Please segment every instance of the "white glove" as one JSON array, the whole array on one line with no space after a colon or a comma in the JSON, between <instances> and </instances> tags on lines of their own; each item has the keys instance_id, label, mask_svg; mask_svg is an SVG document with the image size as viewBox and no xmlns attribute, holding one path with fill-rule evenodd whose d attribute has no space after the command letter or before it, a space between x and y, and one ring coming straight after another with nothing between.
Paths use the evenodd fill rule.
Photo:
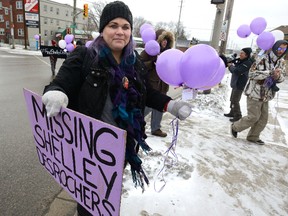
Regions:
<instances>
[{"instance_id":1,"label":"white glove","mask_svg":"<svg viewBox=\"0 0 288 216\"><path fill-rule=\"evenodd\" d=\"M184 120L191 114L192 110L192 105L186 102L180 101L176 101L172 100L168 102L167 111L181 120Z\"/></svg>"},{"instance_id":2,"label":"white glove","mask_svg":"<svg viewBox=\"0 0 288 216\"><path fill-rule=\"evenodd\" d=\"M68 99L67 95L60 91L54 90L53 90L45 93L42 97L42 101L45 106L47 112L47 116L50 117L56 116L60 111L61 107L67 107L68 103Z\"/></svg>"}]
</instances>

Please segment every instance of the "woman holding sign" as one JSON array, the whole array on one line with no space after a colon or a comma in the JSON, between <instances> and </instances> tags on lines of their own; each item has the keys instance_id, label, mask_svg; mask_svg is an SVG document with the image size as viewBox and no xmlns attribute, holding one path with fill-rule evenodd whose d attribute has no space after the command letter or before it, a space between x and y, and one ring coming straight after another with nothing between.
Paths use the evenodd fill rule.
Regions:
<instances>
[{"instance_id":1,"label":"woman holding sign","mask_svg":"<svg viewBox=\"0 0 288 216\"><path fill-rule=\"evenodd\" d=\"M187 103L180 101L174 101L169 97L155 90L148 85L145 78L146 70L143 64L136 55L134 51L134 43L132 38L133 18L130 10L127 5L120 1L115 1L106 5L102 12L100 19L99 32L102 34L94 40L88 48L84 46L78 46L69 56L64 62L54 80L45 88L42 100L45 105L48 117L56 116L60 112L61 106L66 107L123 129L127 131L126 153L125 157L126 163L130 164L134 183L144 188L144 181L148 184L149 182L141 166L142 162L138 155L139 146L146 152L152 150L145 141L146 136L145 133L144 108L147 106L162 112L167 111L182 120L186 119L191 114L191 106ZM78 205L78 215L92 215L80 205Z\"/></svg>"}]
</instances>

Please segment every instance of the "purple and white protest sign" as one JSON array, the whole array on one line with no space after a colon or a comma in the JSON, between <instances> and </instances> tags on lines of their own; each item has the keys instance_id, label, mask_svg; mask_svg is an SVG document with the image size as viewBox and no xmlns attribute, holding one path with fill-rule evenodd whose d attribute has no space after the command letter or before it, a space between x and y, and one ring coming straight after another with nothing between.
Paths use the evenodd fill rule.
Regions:
<instances>
[{"instance_id":1,"label":"purple and white protest sign","mask_svg":"<svg viewBox=\"0 0 288 216\"><path fill-rule=\"evenodd\" d=\"M47 118L45 107L42 103L40 96L24 88L24 94L29 114L34 139L39 160L42 165L63 188L79 203L94 215L119 215L120 209L123 170L124 166L126 138L126 131L89 117L66 108L62 108L60 113L55 117Z\"/></svg>"}]
</instances>

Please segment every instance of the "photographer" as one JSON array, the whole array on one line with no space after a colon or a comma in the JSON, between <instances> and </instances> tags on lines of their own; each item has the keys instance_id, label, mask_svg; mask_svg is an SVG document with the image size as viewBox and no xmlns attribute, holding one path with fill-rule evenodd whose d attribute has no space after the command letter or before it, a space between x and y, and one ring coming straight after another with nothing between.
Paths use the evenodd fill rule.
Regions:
<instances>
[{"instance_id":1,"label":"photographer","mask_svg":"<svg viewBox=\"0 0 288 216\"><path fill-rule=\"evenodd\" d=\"M248 80L248 76L249 70L252 64L252 59L251 61L250 57L252 50L251 48L247 47L248 48L243 48L240 52L239 58L236 58L229 62L228 60L228 68L232 75L230 85L232 89L231 95L230 98L230 111L228 114L224 114L224 116L229 117L234 117L229 121L233 122L238 121L242 116L240 105L240 102L243 91Z\"/></svg>"},{"instance_id":2,"label":"photographer","mask_svg":"<svg viewBox=\"0 0 288 216\"><path fill-rule=\"evenodd\" d=\"M274 98L276 93L279 89L275 84L285 81L284 74L286 74L285 67L285 62L284 57L287 52L287 47L288 43L285 39L276 41L271 50L267 51L263 56L259 56L253 64L250 70L249 75L249 80L244 92L247 97L247 116L245 116L238 121L233 124L231 128L232 135L236 138L238 133L248 128L251 128L246 138L247 140L261 145L266 144L260 138L260 134L264 129L268 121L268 102Z\"/></svg>"}]
</instances>

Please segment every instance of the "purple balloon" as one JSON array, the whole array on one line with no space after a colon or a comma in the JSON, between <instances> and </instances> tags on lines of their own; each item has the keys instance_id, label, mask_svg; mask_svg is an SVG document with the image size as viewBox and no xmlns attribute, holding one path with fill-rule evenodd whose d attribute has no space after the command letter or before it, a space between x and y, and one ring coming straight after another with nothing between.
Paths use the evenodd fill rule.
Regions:
<instances>
[{"instance_id":1,"label":"purple balloon","mask_svg":"<svg viewBox=\"0 0 288 216\"><path fill-rule=\"evenodd\" d=\"M246 38L251 34L251 30L249 25L244 24L240 26L239 26L237 30L237 35L242 38Z\"/></svg>"},{"instance_id":2,"label":"purple balloon","mask_svg":"<svg viewBox=\"0 0 288 216\"><path fill-rule=\"evenodd\" d=\"M153 26L151 24L145 23L142 25L141 24L140 31L140 36L144 30L148 28L154 29L153 28Z\"/></svg>"},{"instance_id":3,"label":"purple balloon","mask_svg":"<svg viewBox=\"0 0 288 216\"><path fill-rule=\"evenodd\" d=\"M224 61L220 58L219 57L220 63L219 67L216 72L208 82L207 85L211 87L212 87L220 83L223 78L225 74L226 69L225 66Z\"/></svg>"},{"instance_id":4,"label":"purple balloon","mask_svg":"<svg viewBox=\"0 0 288 216\"><path fill-rule=\"evenodd\" d=\"M157 73L161 80L162 80L166 83L173 86L180 86L183 82L182 78L180 74L180 67L181 59L184 54L183 52L177 49L168 49L159 55L159 56L156 63L156 69Z\"/></svg>"},{"instance_id":5,"label":"purple balloon","mask_svg":"<svg viewBox=\"0 0 288 216\"><path fill-rule=\"evenodd\" d=\"M206 85L206 86L199 88L197 89L200 90L206 90L210 89L220 83L223 78L225 74L226 69L225 66L224 62L221 58L220 61L220 63L219 67L216 72L209 80Z\"/></svg>"},{"instance_id":6,"label":"purple balloon","mask_svg":"<svg viewBox=\"0 0 288 216\"><path fill-rule=\"evenodd\" d=\"M183 80L188 87L197 89L206 86L209 80L215 73L218 69L220 64L219 56L215 49L209 45L203 44L198 44L186 50L181 60L180 71Z\"/></svg>"},{"instance_id":7,"label":"purple balloon","mask_svg":"<svg viewBox=\"0 0 288 216\"><path fill-rule=\"evenodd\" d=\"M72 42L74 38L75 37L71 34L66 34L68 35L65 35L64 39L67 44L72 43Z\"/></svg>"},{"instance_id":8,"label":"purple balloon","mask_svg":"<svg viewBox=\"0 0 288 216\"><path fill-rule=\"evenodd\" d=\"M34 39L37 40L39 40L39 35L35 34L37 35L34 35Z\"/></svg>"},{"instance_id":9,"label":"purple balloon","mask_svg":"<svg viewBox=\"0 0 288 216\"><path fill-rule=\"evenodd\" d=\"M154 40L152 40L148 41L145 45L145 49L146 53L150 55L151 56L155 56L160 53L160 46L158 42Z\"/></svg>"},{"instance_id":10,"label":"purple balloon","mask_svg":"<svg viewBox=\"0 0 288 216\"><path fill-rule=\"evenodd\" d=\"M264 32L266 31L263 32L257 37L256 42L259 48L261 48L263 50L269 50L273 45L275 41L275 36L270 32Z\"/></svg>"},{"instance_id":11,"label":"purple balloon","mask_svg":"<svg viewBox=\"0 0 288 216\"><path fill-rule=\"evenodd\" d=\"M91 39L89 42L88 40L85 44L86 47L89 47L93 41Z\"/></svg>"},{"instance_id":12,"label":"purple balloon","mask_svg":"<svg viewBox=\"0 0 288 216\"><path fill-rule=\"evenodd\" d=\"M267 23L265 19L261 17L258 17L253 20L252 21L250 24L250 28L253 33L257 35L260 35L265 29L267 25Z\"/></svg>"},{"instance_id":13,"label":"purple balloon","mask_svg":"<svg viewBox=\"0 0 288 216\"><path fill-rule=\"evenodd\" d=\"M72 52L74 49L75 48L73 44L71 43L70 43L66 45L66 49L68 52Z\"/></svg>"},{"instance_id":14,"label":"purple balloon","mask_svg":"<svg viewBox=\"0 0 288 216\"><path fill-rule=\"evenodd\" d=\"M154 29L148 28L144 30L143 31L141 35L142 38L144 43L146 43L151 40L156 40L156 31L155 33Z\"/></svg>"}]
</instances>

